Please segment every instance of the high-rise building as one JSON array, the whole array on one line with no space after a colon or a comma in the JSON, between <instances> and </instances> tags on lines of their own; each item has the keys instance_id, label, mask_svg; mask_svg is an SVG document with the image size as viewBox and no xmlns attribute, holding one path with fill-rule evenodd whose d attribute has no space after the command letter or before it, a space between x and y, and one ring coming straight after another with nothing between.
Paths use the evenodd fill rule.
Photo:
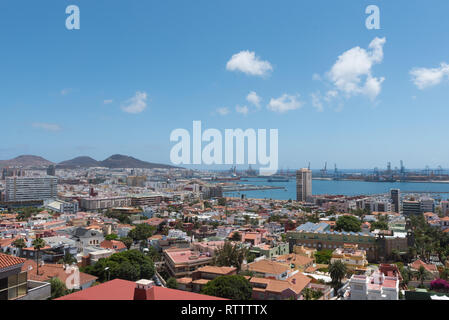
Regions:
<instances>
[{"instance_id":1,"label":"high-rise building","mask_svg":"<svg viewBox=\"0 0 449 320\"><path fill-rule=\"evenodd\" d=\"M56 176L56 170L55 165L49 165L47 169L47 175L50 176Z\"/></svg>"},{"instance_id":2,"label":"high-rise building","mask_svg":"<svg viewBox=\"0 0 449 320\"><path fill-rule=\"evenodd\" d=\"M394 209L393 207L394 212L399 213L400 211L400 189L391 189L390 192L390 197L394 206Z\"/></svg>"},{"instance_id":3,"label":"high-rise building","mask_svg":"<svg viewBox=\"0 0 449 320\"><path fill-rule=\"evenodd\" d=\"M8 177L6 180L5 195L6 193L6 201L31 201L52 199L57 197L57 177L45 176L47 177Z\"/></svg>"},{"instance_id":4,"label":"high-rise building","mask_svg":"<svg viewBox=\"0 0 449 320\"><path fill-rule=\"evenodd\" d=\"M310 169L305 168L298 170L296 173L296 181L297 201L303 202L310 201L310 199L312 195L312 172Z\"/></svg>"},{"instance_id":5,"label":"high-rise building","mask_svg":"<svg viewBox=\"0 0 449 320\"><path fill-rule=\"evenodd\" d=\"M411 200L404 200L402 203L403 214L407 216L412 215L417 215L421 214L421 205L419 201Z\"/></svg>"}]
</instances>

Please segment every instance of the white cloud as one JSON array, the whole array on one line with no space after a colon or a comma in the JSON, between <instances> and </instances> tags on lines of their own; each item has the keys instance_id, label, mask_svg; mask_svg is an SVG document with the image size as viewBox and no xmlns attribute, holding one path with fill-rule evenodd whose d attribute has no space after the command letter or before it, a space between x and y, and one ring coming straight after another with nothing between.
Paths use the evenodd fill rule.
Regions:
<instances>
[{"instance_id":1,"label":"white cloud","mask_svg":"<svg viewBox=\"0 0 449 320\"><path fill-rule=\"evenodd\" d=\"M410 75L412 76L412 81L418 88L422 90L428 87L434 86L440 84L445 77L449 78L449 64L442 62L438 68L415 68L410 71Z\"/></svg>"},{"instance_id":2,"label":"white cloud","mask_svg":"<svg viewBox=\"0 0 449 320\"><path fill-rule=\"evenodd\" d=\"M318 93L313 93L311 94L312 102L312 106L316 108L318 110L316 111L322 112L324 109L320 94L319 95L319 91Z\"/></svg>"},{"instance_id":3,"label":"white cloud","mask_svg":"<svg viewBox=\"0 0 449 320\"><path fill-rule=\"evenodd\" d=\"M288 111L297 109L301 107L302 103L297 99L300 95L292 96L294 95L283 94L282 96L276 99L272 98L269 103L267 107L270 110L275 112L284 113Z\"/></svg>"},{"instance_id":4,"label":"white cloud","mask_svg":"<svg viewBox=\"0 0 449 320\"><path fill-rule=\"evenodd\" d=\"M36 122L31 125L35 128L40 129L47 131L54 131L52 132L60 131L61 129L61 128L58 124L46 123L38 122Z\"/></svg>"},{"instance_id":5,"label":"white cloud","mask_svg":"<svg viewBox=\"0 0 449 320\"><path fill-rule=\"evenodd\" d=\"M114 101L111 99L107 99L102 102L106 105L109 104L110 104Z\"/></svg>"},{"instance_id":6,"label":"white cloud","mask_svg":"<svg viewBox=\"0 0 449 320\"><path fill-rule=\"evenodd\" d=\"M255 55L255 52L246 51L242 51L233 55L227 63L226 68L229 71L240 71L246 74L250 75L263 76L267 74L268 72L273 70L271 64L267 61L263 61Z\"/></svg>"},{"instance_id":7,"label":"white cloud","mask_svg":"<svg viewBox=\"0 0 449 320\"><path fill-rule=\"evenodd\" d=\"M359 47L355 47L341 54L327 75L337 90L343 93L348 97L360 94L368 96L372 101L381 93L381 84L386 79L382 77L378 78L372 76L372 69L373 65L381 63L383 59L383 47L386 42L386 38L376 38L369 44L368 50Z\"/></svg>"},{"instance_id":8,"label":"white cloud","mask_svg":"<svg viewBox=\"0 0 449 320\"><path fill-rule=\"evenodd\" d=\"M147 105L146 101L147 99L147 93L138 91L139 92L136 92L135 96L126 101L121 107L124 112L135 114L143 112L146 109Z\"/></svg>"},{"instance_id":9,"label":"white cloud","mask_svg":"<svg viewBox=\"0 0 449 320\"><path fill-rule=\"evenodd\" d=\"M257 94L255 91L251 91L246 98L248 102L252 104L258 108L260 108L260 104L262 99Z\"/></svg>"},{"instance_id":10,"label":"white cloud","mask_svg":"<svg viewBox=\"0 0 449 320\"><path fill-rule=\"evenodd\" d=\"M237 110L235 111L244 115L247 115L249 112L249 108L246 106L241 106L237 105L235 109Z\"/></svg>"},{"instance_id":11,"label":"white cloud","mask_svg":"<svg viewBox=\"0 0 449 320\"><path fill-rule=\"evenodd\" d=\"M68 94L73 91L71 88L64 88L66 89L62 89L60 92L60 94L64 96Z\"/></svg>"},{"instance_id":12,"label":"white cloud","mask_svg":"<svg viewBox=\"0 0 449 320\"><path fill-rule=\"evenodd\" d=\"M229 109L226 107L221 107L223 108L219 108L216 110L218 114L223 116L229 114Z\"/></svg>"}]
</instances>

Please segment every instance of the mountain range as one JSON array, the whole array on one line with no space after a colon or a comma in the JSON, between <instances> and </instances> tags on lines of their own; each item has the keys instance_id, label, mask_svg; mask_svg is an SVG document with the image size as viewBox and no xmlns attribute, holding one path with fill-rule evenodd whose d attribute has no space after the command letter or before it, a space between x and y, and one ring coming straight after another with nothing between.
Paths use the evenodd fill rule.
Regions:
<instances>
[{"instance_id":1,"label":"mountain range","mask_svg":"<svg viewBox=\"0 0 449 320\"><path fill-rule=\"evenodd\" d=\"M57 166L55 168L62 169L87 168L94 167L121 168L144 168L148 169L159 168L176 168L176 167L169 165L143 161L129 156L116 154L109 157L103 161L99 161L87 156L82 156L69 160L58 163L54 163L39 156L31 155L22 155L10 160L0 160L0 167L12 167L35 168L47 167L52 164Z\"/></svg>"}]
</instances>

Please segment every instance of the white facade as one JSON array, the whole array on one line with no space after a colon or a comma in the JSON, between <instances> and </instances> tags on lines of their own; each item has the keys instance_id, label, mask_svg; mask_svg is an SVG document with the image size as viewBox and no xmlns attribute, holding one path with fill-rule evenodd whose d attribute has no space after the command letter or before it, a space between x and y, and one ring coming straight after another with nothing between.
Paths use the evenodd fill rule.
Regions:
<instances>
[{"instance_id":1,"label":"white facade","mask_svg":"<svg viewBox=\"0 0 449 320\"><path fill-rule=\"evenodd\" d=\"M57 185L58 179L55 177L49 177L8 177L6 180L6 187L5 189L6 201L34 201L51 199L57 197Z\"/></svg>"}]
</instances>

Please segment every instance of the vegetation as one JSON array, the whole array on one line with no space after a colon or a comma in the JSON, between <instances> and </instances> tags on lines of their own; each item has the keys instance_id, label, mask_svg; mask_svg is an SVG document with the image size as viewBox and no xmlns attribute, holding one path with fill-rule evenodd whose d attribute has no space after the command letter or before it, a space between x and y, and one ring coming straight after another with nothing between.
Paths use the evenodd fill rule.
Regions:
<instances>
[{"instance_id":1,"label":"vegetation","mask_svg":"<svg viewBox=\"0 0 449 320\"><path fill-rule=\"evenodd\" d=\"M156 230L157 229L153 226L147 225L149 224L141 223L143 224L139 224L133 229L128 233L128 237L132 238L135 241L146 240L153 235L153 234Z\"/></svg>"},{"instance_id":2,"label":"vegetation","mask_svg":"<svg viewBox=\"0 0 449 320\"><path fill-rule=\"evenodd\" d=\"M305 300L316 300L322 297L323 295L323 293L321 291L315 290L309 288L305 288L303 292L304 301Z\"/></svg>"},{"instance_id":3,"label":"vegetation","mask_svg":"<svg viewBox=\"0 0 449 320\"><path fill-rule=\"evenodd\" d=\"M361 221L357 218L353 216L342 216L340 217L339 217L336 223L336 230L339 231L353 232L357 232L361 231Z\"/></svg>"},{"instance_id":4,"label":"vegetation","mask_svg":"<svg viewBox=\"0 0 449 320\"><path fill-rule=\"evenodd\" d=\"M121 238L120 241L124 243L124 244L127 248L129 250L133 243L133 239L129 237L123 237L125 238Z\"/></svg>"},{"instance_id":5,"label":"vegetation","mask_svg":"<svg viewBox=\"0 0 449 320\"><path fill-rule=\"evenodd\" d=\"M58 261L58 263L62 264L66 264L70 265L74 263L77 263L77 259L71 254L68 252L66 252L63 258Z\"/></svg>"},{"instance_id":6,"label":"vegetation","mask_svg":"<svg viewBox=\"0 0 449 320\"><path fill-rule=\"evenodd\" d=\"M116 234L110 233L112 234L109 234L105 236L105 240L110 240L108 241L113 240L118 240L118 238L119 238L117 234Z\"/></svg>"},{"instance_id":7,"label":"vegetation","mask_svg":"<svg viewBox=\"0 0 449 320\"><path fill-rule=\"evenodd\" d=\"M330 264L331 259L333 250L326 250L322 249L324 250L318 251L314 254L316 264Z\"/></svg>"},{"instance_id":8,"label":"vegetation","mask_svg":"<svg viewBox=\"0 0 449 320\"><path fill-rule=\"evenodd\" d=\"M168 288L174 289L178 289L178 284L176 278L170 277L167 281L166 283Z\"/></svg>"},{"instance_id":9,"label":"vegetation","mask_svg":"<svg viewBox=\"0 0 449 320\"><path fill-rule=\"evenodd\" d=\"M37 273L38 275L39 273L39 258L41 249L45 247L46 243L45 242L42 238L36 238L32 243L32 244L34 248L37 252L36 253Z\"/></svg>"},{"instance_id":10,"label":"vegetation","mask_svg":"<svg viewBox=\"0 0 449 320\"><path fill-rule=\"evenodd\" d=\"M96 265L84 267L81 271L97 276L101 282L117 278L126 280L135 281L142 279L151 279L155 272L154 264L151 258L136 250L130 250L122 252L116 253L108 258L99 259Z\"/></svg>"},{"instance_id":11,"label":"vegetation","mask_svg":"<svg viewBox=\"0 0 449 320\"><path fill-rule=\"evenodd\" d=\"M342 261L338 260L333 263L329 265L329 273L332 280L331 285L334 289L336 295L338 291L338 289L340 289L342 285L342 281L346 275L347 271L346 265L341 262Z\"/></svg>"},{"instance_id":12,"label":"vegetation","mask_svg":"<svg viewBox=\"0 0 449 320\"><path fill-rule=\"evenodd\" d=\"M241 270L241 266L248 254L248 250L244 248L240 248L237 244L233 245L229 242L225 242L225 244L215 252L215 255L213 259L213 264L217 266L233 266L237 268L237 272Z\"/></svg>"},{"instance_id":13,"label":"vegetation","mask_svg":"<svg viewBox=\"0 0 449 320\"><path fill-rule=\"evenodd\" d=\"M66 286L59 278L55 277L49 281L51 286L51 299L55 299L65 295L69 293L69 291Z\"/></svg>"},{"instance_id":14,"label":"vegetation","mask_svg":"<svg viewBox=\"0 0 449 320\"><path fill-rule=\"evenodd\" d=\"M408 256L409 260L411 260L417 256L424 261L429 263L431 255L437 255L442 263L444 264L449 256L449 234L444 232L439 228L431 227L425 220L423 215L411 216L411 224L415 238L415 245L409 249Z\"/></svg>"},{"instance_id":15,"label":"vegetation","mask_svg":"<svg viewBox=\"0 0 449 320\"><path fill-rule=\"evenodd\" d=\"M202 293L208 295L230 299L235 300L250 300L252 292L252 288L249 281L244 277L240 275L232 275L230 276L220 276L207 283L202 289Z\"/></svg>"}]
</instances>

